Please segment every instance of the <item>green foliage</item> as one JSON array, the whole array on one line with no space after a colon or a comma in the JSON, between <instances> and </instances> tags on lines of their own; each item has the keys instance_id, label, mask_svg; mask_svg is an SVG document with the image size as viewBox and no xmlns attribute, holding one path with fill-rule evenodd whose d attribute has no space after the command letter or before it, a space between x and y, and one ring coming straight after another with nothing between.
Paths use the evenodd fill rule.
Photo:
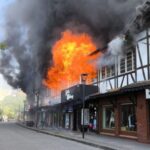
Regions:
<instances>
[{"instance_id":1,"label":"green foliage","mask_svg":"<svg viewBox=\"0 0 150 150\"><path fill-rule=\"evenodd\" d=\"M0 50L5 50L7 47L6 43L0 43Z\"/></svg>"},{"instance_id":2,"label":"green foliage","mask_svg":"<svg viewBox=\"0 0 150 150\"><path fill-rule=\"evenodd\" d=\"M3 111L0 107L0 118L2 116L3 112Z\"/></svg>"},{"instance_id":3,"label":"green foliage","mask_svg":"<svg viewBox=\"0 0 150 150\"><path fill-rule=\"evenodd\" d=\"M18 113L23 110L23 102L25 98L23 95L19 94L12 96L8 96L3 99L0 103L0 104L2 111L2 115L6 116L11 119L17 118L18 117Z\"/></svg>"}]
</instances>

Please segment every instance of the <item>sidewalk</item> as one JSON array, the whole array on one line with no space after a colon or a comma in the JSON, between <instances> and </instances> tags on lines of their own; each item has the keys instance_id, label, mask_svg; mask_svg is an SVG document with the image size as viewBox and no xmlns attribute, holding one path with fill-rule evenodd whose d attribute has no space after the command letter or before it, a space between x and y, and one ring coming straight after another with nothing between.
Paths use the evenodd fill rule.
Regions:
<instances>
[{"instance_id":1,"label":"sidewalk","mask_svg":"<svg viewBox=\"0 0 150 150\"><path fill-rule=\"evenodd\" d=\"M82 133L69 131L67 130L55 128L46 128L42 129L38 128L28 127L20 123L17 123L21 126L38 132L48 134L54 136L61 137L59 138L64 138L68 140L72 140L73 141L78 142L95 147L98 147L105 150L150 150L150 144L147 144L139 143L135 140L132 140L120 138L108 136L103 135L99 135L92 133L94 134L89 133L85 133L85 137L86 138L82 139Z\"/></svg>"}]
</instances>

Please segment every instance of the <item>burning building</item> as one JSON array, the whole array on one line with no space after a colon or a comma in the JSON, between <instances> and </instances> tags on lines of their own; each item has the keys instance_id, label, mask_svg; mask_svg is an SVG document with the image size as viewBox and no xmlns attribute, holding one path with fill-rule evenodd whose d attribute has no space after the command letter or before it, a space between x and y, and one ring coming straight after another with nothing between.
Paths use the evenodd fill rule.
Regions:
<instances>
[{"instance_id":1,"label":"burning building","mask_svg":"<svg viewBox=\"0 0 150 150\"><path fill-rule=\"evenodd\" d=\"M98 62L99 69L95 68L97 72L97 76L92 70L93 75L88 82L91 86L90 92L85 95L85 110L89 117L85 116L87 120L89 127L89 131L95 131L99 134L105 134L113 136L126 137L136 139L141 142L150 142L150 128L149 124L150 120L150 105L149 101L150 75L149 67L150 67L149 56L150 42L149 38L150 34L149 25L149 17L148 13L150 9L150 3L148 2L141 6L145 9L139 8L142 10L136 10L142 12L136 15L135 20L131 23L126 31L124 36L118 37L111 41L106 48L102 48L102 51L98 50L94 51L89 51L86 54L97 60L98 56L102 58ZM50 107L48 113L50 114L49 119L49 125L54 126L67 128L75 130L81 129L81 111L83 102L82 96L77 98L76 93L79 97L78 91L82 93L82 87L79 91L81 85L71 87L72 83L69 87L65 85L67 88L62 91L61 103ZM92 78L96 78L95 82L91 82ZM80 75L81 74L80 69L76 68ZM64 77L71 79L72 78L68 75ZM85 91L88 91L87 86L89 85L86 85ZM67 60L72 59L70 55ZM97 88L92 92L91 92L93 88ZM77 62L81 62L80 61L77 57ZM66 62L68 67L70 63ZM58 58L61 60L62 55ZM60 80L63 81L66 79L64 78ZM47 83L51 83L48 80ZM58 81L59 77L56 78ZM115 49L113 52L113 47ZM67 53L69 56L69 51ZM72 71L68 73L71 74ZM119 50L116 49L119 47Z\"/></svg>"},{"instance_id":2,"label":"burning building","mask_svg":"<svg viewBox=\"0 0 150 150\"><path fill-rule=\"evenodd\" d=\"M10 85L16 88L19 86L28 96L28 101L30 105L30 117L36 121L39 125L41 121L45 120L49 126L54 126L67 128L77 130L81 129L81 114L84 98L86 113L86 121L90 131L95 131L99 134L105 134L109 135L133 138L145 142L150 142L150 128L149 124L150 120L150 109L149 96L150 64L149 39L150 35L149 24L149 13L150 7L149 1L138 7L136 15L133 8L145 0L100 0L81 0L79 4L74 0L48 0L44 3L39 0L27 1L22 0L22 3L16 4L10 8L6 15L8 19L6 22L6 43L8 43L9 51L3 53L2 61L0 70ZM80 84L80 75L84 73L88 74L87 85ZM134 19L128 17L132 15L136 16ZM83 86L85 91L83 98Z\"/></svg>"}]
</instances>

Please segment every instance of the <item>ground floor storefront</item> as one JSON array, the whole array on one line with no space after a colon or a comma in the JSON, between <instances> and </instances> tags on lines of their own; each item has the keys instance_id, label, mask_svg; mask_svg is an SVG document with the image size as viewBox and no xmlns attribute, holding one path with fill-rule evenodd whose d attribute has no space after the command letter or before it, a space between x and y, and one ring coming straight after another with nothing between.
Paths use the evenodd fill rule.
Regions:
<instances>
[{"instance_id":1,"label":"ground floor storefront","mask_svg":"<svg viewBox=\"0 0 150 150\"><path fill-rule=\"evenodd\" d=\"M145 142L150 143L150 100L146 99L145 96L145 92L144 90L142 91L125 93L123 94L111 95L103 97L97 97L98 113L98 134L110 135L113 136L129 138L136 139L140 142Z\"/></svg>"},{"instance_id":2,"label":"ground floor storefront","mask_svg":"<svg viewBox=\"0 0 150 150\"><path fill-rule=\"evenodd\" d=\"M84 106L84 118L85 120L84 125L87 132L95 132L101 135L107 135L119 137L129 138L138 140L140 142L150 143L150 99L146 99L145 88L136 88L134 89L129 89L126 91L121 91L113 92L102 94L93 95L84 101L85 105ZM82 122L83 112L83 101L75 99L76 100L72 100L60 103L56 105L52 106L41 107L38 111L38 113L34 113L35 114L34 120L38 119L38 122L44 122L44 126L48 127L57 128L62 128L67 130L80 131L82 132L83 127Z\"/></svg>"}]
</instances>

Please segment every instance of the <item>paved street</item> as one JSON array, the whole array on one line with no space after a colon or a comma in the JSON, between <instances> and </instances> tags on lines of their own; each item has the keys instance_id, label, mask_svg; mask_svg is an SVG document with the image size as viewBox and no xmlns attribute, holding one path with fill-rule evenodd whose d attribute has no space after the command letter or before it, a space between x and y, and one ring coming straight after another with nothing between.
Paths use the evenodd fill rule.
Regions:
<instances>
[{"instance_id":1,"label":"paved street","mask_svg":"<svg viewBox=\"0 0 150 150\"><path fill-rule=\"evenodd\" d=\"M25 129L19 126L14 123L0 123L0 150L99 150L98 148L94 148L86 145L71 141L59 138L44 134Z\"/></svg>"}]
</instances>

